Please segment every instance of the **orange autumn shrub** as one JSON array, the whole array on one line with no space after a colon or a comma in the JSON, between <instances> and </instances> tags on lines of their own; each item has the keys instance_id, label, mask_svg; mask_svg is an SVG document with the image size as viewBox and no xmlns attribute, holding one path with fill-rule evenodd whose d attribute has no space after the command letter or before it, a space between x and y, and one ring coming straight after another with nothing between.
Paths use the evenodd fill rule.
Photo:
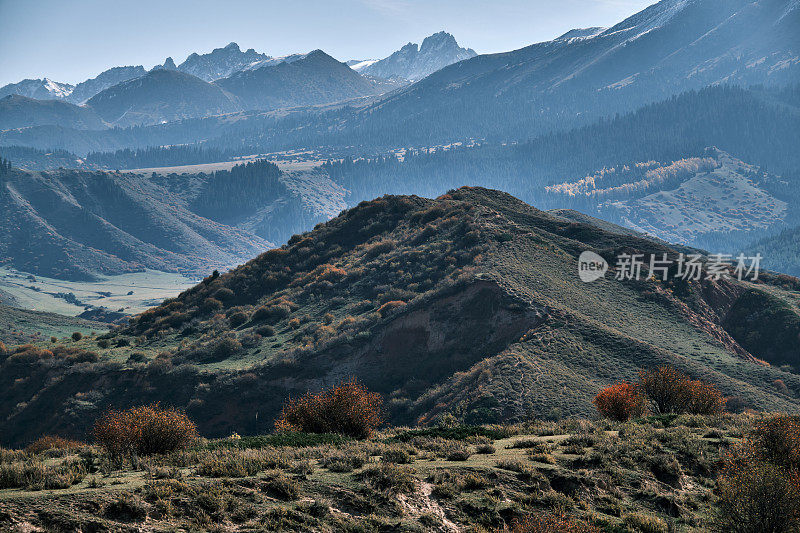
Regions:
<instances>
[{"instance_id":1,"label":"orange autumn shrub","mask_svg":"<svg viewBox=\"0 0 800 533\"><path fill-rule=\"evenodd\" d=\"M689 392L689 401L686 411L689 413L703 415L715 415L724 412L727 400L718 389L714 385L698 380L690 380L687 385Z\"/></svg>"},{"instance_id":2,"label":"orange autumn shrub","mask_svg":"<svg viewBox=\"0 0 800 533\"><path fill-rule=\"evenodd\" d=\"M383 400L381 394L370 392L355 380L349 380L329 389L316 393L308 392L299 398L288 400L275 423L276 431L294 431L314 433L337 433L361 439L370 437L372 431L382 423L382 406Z\"/></svg>"},{"instance_id":3,"label":"orange autumn shrub","mask_svg":"<svg viewBox=\"0 0 800 533\"><path fill-rule=\"evenodd\" d=\"M48 450L72 450L80 448L85 445L83 443L73 440L51 435L47 435L41 437L26 447L25 452L30 455L35 455Z\"/></svg>"},{"instance_id":4,"label":"orange autumn shrub","mask_svg":"<svg viewBox=\"0 0 800 533\"><path fill-rule=\"evenodd\" d=\"M184 413L172 408L161 408L159 404L137 407L122 411L112 410L107 413L96 422L93 433L95 440L114 457L123 457L127 455L144 455L168 453L188 446L197 436L196 426Z\"/></svg>"},{"instance_id":5,"label":"orange autumn shrub","mask_svg":"<svg viewBox=\"0 0 800 533\"><path fill-rule=\"evenodd\" d=\"M639 416L643 414L645 410L645 402L637 387L631 384L622 382L614 385L603 390L595 397L593 401L599 413L605 417L619 421L626 421L633 417Z\"/></svg>"},{"instance_id":6,"label":"orange autumn shrub","mask_svg":"<svg viewBox=\"0 0 800 533\"><path fill-rule=\"evenodd\" d=\"M639 387L658 413L688 413L709 415L721 413L724 409L725 400L720 391L713 385L697 380L693 380L673 367L665 366L640 372Z\"/></svg>"}]
</instances>

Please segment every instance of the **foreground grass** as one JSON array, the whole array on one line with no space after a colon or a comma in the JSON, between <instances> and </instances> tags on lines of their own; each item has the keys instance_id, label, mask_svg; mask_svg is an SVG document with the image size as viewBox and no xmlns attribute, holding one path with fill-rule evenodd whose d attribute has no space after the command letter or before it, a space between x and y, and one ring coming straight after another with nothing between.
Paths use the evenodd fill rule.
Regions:
<instances>
[{"instance_id":1,"label":"foreground grass","mask_svg":"<svg viewBox=\"0 0 800 533\"><path fill-rule=\"evenodd\" d=\"M277 531L496 531L533 517L556 514L596 526L601 531L708 531L714 512L714 490L720 454L749 430L755 418L744 414L715 417L686 416L644 419L626 424L572 420L506 426L387 430L366 441L298 434L203 441L186 450L167 455L130 459L120 468L97 447L67 443L65 447L40 451L0 450L0 530L81 530L91 524L91 531L146 530Z\"/></svg>"}]
</instances>

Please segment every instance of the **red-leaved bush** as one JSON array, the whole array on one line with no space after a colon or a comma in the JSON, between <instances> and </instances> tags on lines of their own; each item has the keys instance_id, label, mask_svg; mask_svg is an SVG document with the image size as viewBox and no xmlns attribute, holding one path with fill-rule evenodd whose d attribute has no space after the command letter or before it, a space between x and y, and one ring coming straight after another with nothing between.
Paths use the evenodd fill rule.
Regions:
<instances>
[{"instance_id":1,"label":"red-leaved bush","mask_svg":"<svg viewBox=\"0 0 800 533\"><path fill-rule=\"evenodd\" d=\"M720 391L713 385L697 380L693 380L673 367L665 366L640 372L639 386L646 397L653 405L658 413L689 413L707 415L719 414L724 410L725 400Z\"/></svg>"},{"instance_id":2,"label":"red-leaved bush","mask_svg":"<svg viewBox=\"0 0 800 533\"><path fill-rule=\"evenodd\" d=\"M309 392L296 399L289 399L284 406L280 415L275 422L276 431L294 431L316 433L337 433L361 439L369 437L382 421L382 395L370 391L355 380L351 379L332 388L316 393Z\"/></svg>"},{"instance_id":3,"label":"red-leaved bush","mask_svg":"<svg viewBox=\"0 0 800 533\"><path fill-rule=\"evenodd\" d=\"M727 401L722 394L714 385L698 380L693 380L673 367L665 366L640 372L640 378L637 384L619 383L605 389L596 396L593 402L601 415L614 420L623 421L642 414L650 407L658 414L673 413L688 413L704 415L715 415L723 412Z\"/></svg>"},{"instance_id":4,"label":"red-leaved bush","mask_svg":"<svg viewBox=\"0 0 800 533\"><path fill-rule=\"evenodd\" d=\"M618 383L603 390L595 397L593 401L599 413L604 416L613 420L622 421L626 421L633 417L639 416L643 414L645 410L645 400L636 386L628 383Z\"/></svg>"},{"instance_id":5,"label":"red-leaved bush","mask_svg":"<svg viewBox=\"0 0 800 533\"><path fill-rule=\"evenodd\" d=\"M197 436L196 426L184 413L172 408L162 408L157 404L137 407L122 411L114 410L109 411L96 422L93 433L96 441L114 457L123 457L129 455L144 455L168 453L188 446Z\"/></svg>"}]
</instances>

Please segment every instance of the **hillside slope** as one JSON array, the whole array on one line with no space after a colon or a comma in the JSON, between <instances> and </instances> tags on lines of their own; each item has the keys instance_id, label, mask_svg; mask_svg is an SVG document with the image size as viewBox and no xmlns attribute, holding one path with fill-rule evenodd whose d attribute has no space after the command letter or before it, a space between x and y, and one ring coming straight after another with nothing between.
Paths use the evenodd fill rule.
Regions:
<instances>
[{"instance_id":1,"label":"hillside slope","mask_svg":"<svg viewBox=\"0 0 800 533\"><path fill-rule=\"evenodd\" d=\"M93 109L74 105L66 102L55 100L39 100L18 95L10 95L0 99L0 131L44 125L59 125L65 128L72 128L78 130L101 130L107 127L102 120Z\"/></svg>"},{"instance_id":2,"label":"hillside slope","mask_svg":"<svg viewBox=\"0 0 800 533\"><path fill-rule=\"evenodd\" d=\"M740 313L742 294L759 305L775 307L783 295L797 294L797 286L754 285L731 281L618 281L610 275L593 283L581 283L576 270L578 254L589 248L612 260L620 252L675 253L659 243L564 220L535 209L506 194L479 188L463 188L434 200L387 196L361 205L224 275L213 277L133 320L129 327L110 336L111 349L98 350L93 339L73 343L71 348L98 351L100 362L75 363L79 355L49 363L33 351L8 357L0 366L0 433L5 443L23 443L45 431L80 436L97 413L109 407L161 401L187 408L205 436L268 431L285 398L353 376L387 396L391 423L430 423L448 412L472 424L533 416L593 414L592 397L602 388L619 379L633 379L640 368L668 363L713 383L742 404L765 410L797 410L800 376L768 365L757 358L800 366L796 345L776 353L774 345L752 342L767 324ZM792 334L797 306L782 309L769 324ZM737 310L735 322L722 320L732 308ZM782 392L771 385L780 378L788 389ZM770 298L752 298L770 289ZM724 330L723 323L730 325L736 338ZM69 408L80 397L80 410ZM24 386L13 381L25 375ZM735 338L748 342L746 351Z\"/></svg>"},{"instance_id":3,"label":"hillside slope","mask_svg":"<svg viewBox=\"0 0 800 533\"><path fill-rule=\"evenodd\" d=\"M118 126L128 126L152 124L233 112L240 109L236 99L218 87L189 74L170 70L156 69L143 76L110 87L90 98L86 103L108 122Z\"/></svg>"},{"instance_id":4,"label":"hillside slope","mask_svg":"<svg viewBox=\"0 0 800 533\"><path fill-rule=\"evenodd\" d=\"M444 68L359 113L343 127L343 131L363 130L363 135L379 134L390 142L402 142L396 132L402 132L404 142L439 142L467 138L521 139L556 129L564 129L656 101L684 91L721 83L743 85L796 83L800 78L800 6L792 0L662 0L612 27L589 37L558 39L499 54L481 55Z\"/></svg>"},{"instance_id":5,"label":"hillside slope","mask_svg":"<svg viewBox=\"0 0 800 533\"><path fill-rule=\"evenodd\" d=\"M114 67L104 71L95 77L77 84L71 92L64 98L68 101L77 104L82 104L95 95L108 88L123 82L143 76L147 73L142 66L124 66L120 67Z\"/></svg>"},{"instance_id":6,"label":"hillside slope","mask_svg":"<svg viewBox=\"0 0 800 533\"><path fill-rule=\"evenodd\" d=\"M94 274L114 274L149 269L200 274L218 268L229 268L270 247L270 243L249 233L214 222L191 212L179 195L141 175L99 172L61 171L34 173L13 170L0 178L0 261L23 271L68 279L91 279Z\"/></svg>"},{"instance_id":7,"label":"hillside slope","mask_svg":"<svg viewBox=\"0 0 800 533\"><path fill-rule=\"evenodd\" d=\"M109 325L98 322L52 313L39 312L20 309L0 303L0 342L7 344L24 344L30 342L48 342L51 335L60 338L67 337L77 331L85 335L95 332L105 332Z\"/></svg>"},{"instance_id":8,"label":"hillside slope","mask_svg":"<svg viewBox=\"0 0 800 533\"><path fill-rule=\"evenodd\" d=\"M282 62L276 65L238 72L229 77L214 81L215 85L236 96L244 108L250 110L269 110L278 108L325 104L375 94L381 91L380 86L373 83L351 69L347 65L336 60L321 50L315 50L302 58L289 62Z\"/></svg>"}]
</instances>

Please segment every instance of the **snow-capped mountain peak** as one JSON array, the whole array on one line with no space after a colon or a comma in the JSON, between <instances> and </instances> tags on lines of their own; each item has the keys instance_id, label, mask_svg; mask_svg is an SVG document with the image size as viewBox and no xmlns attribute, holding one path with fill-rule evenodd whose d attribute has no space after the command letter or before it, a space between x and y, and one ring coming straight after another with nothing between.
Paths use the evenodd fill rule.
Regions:
<instances>
[{"instance_id":1,"label":"snow-capped mountain peak","mask_svg":"<svg viewBox=\"0 0 800 533\"><path fill-rule=\"evenodd\" d=\"M57 82L44 77L43 79L26 79L14 84L9 84L0 88L0 98L8 95L15 94L41 100L54 99L62 99L68 96L73 90L74 86L69 84Z\"/></svg>"}]
</instances>

